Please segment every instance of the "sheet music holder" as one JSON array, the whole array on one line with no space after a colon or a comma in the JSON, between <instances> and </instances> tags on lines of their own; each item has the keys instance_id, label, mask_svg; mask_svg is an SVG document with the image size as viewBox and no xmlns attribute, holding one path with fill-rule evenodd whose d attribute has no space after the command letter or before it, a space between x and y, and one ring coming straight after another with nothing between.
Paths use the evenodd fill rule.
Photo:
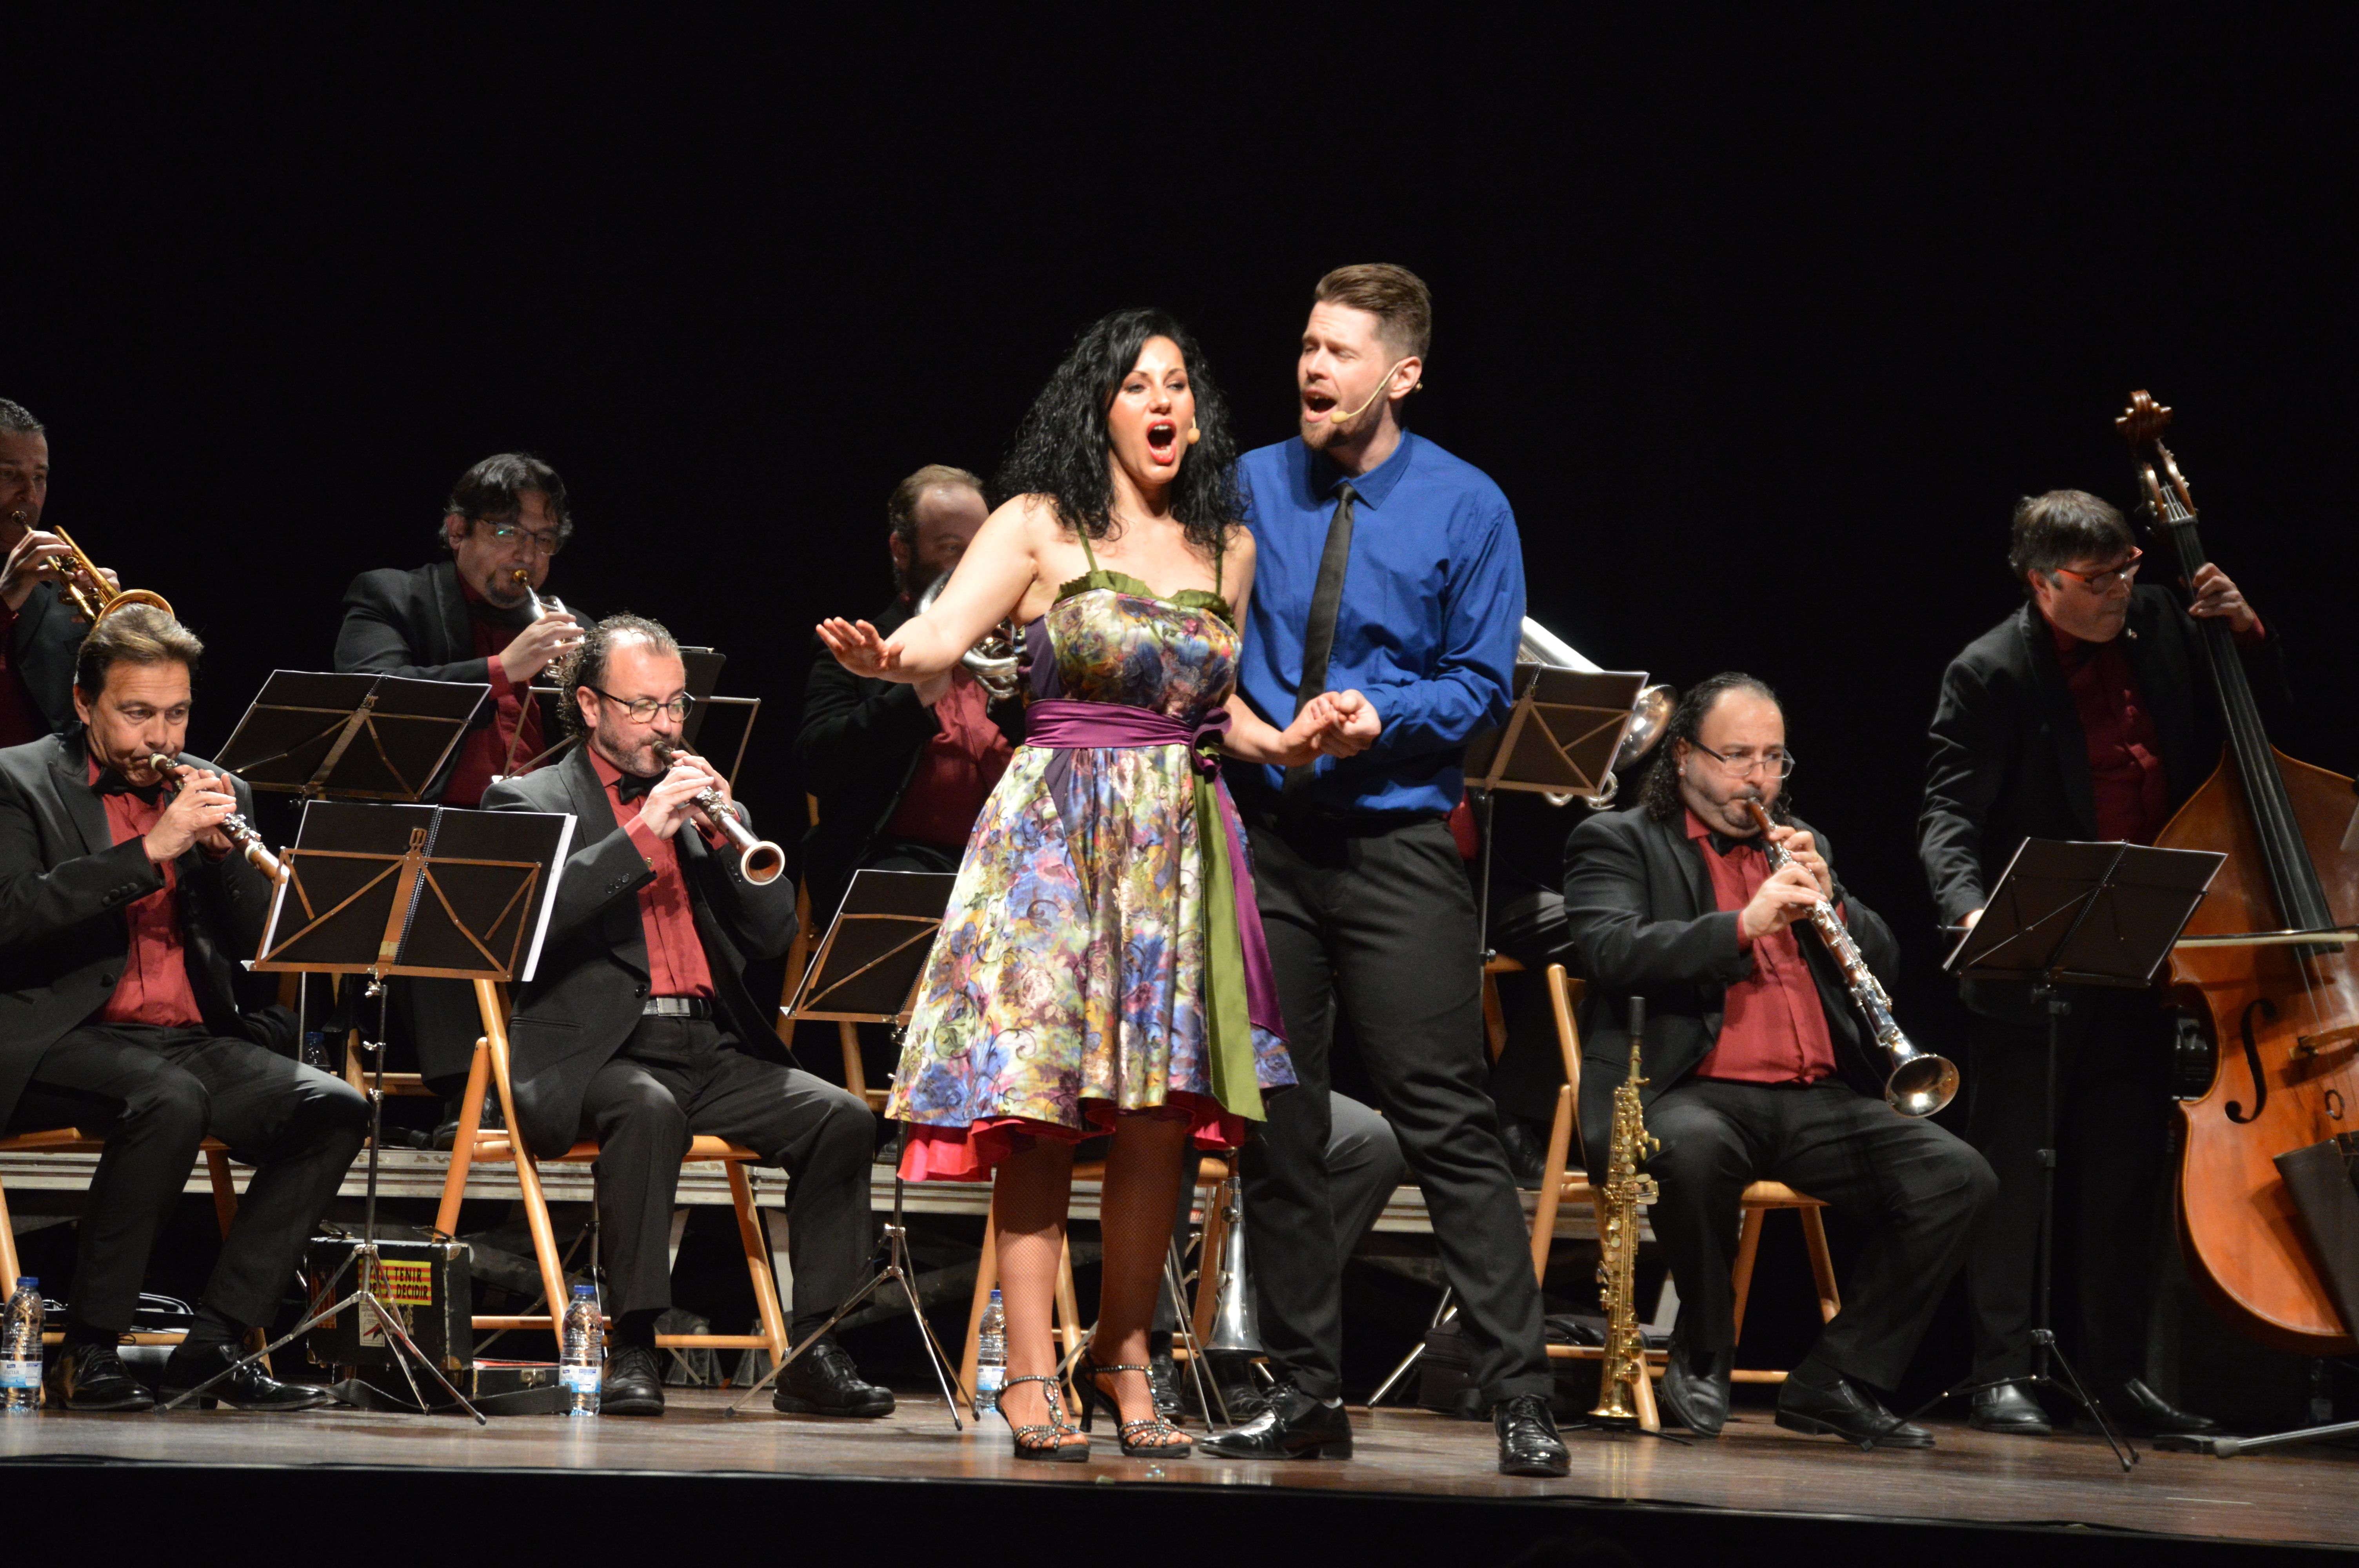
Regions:
<instances>
[{"instance_id":1,"label":"sheet music holder","mask_svg":"<svg viewBox=\"0 0 2359 1568\"><path fill-rule=\"evenodd\" d=\"M274 896L259 954L250 967L258 971L421 976L504 982L532 979L575 824L571 815L472 811L451 807L314 801L307 805L295 845L283 857L290 874Z\"/></svg>"},{"instance_id":2,"label":"sheet music holder","mask_svg":"<svg viewBox=\"0 0 2359 1568\"><path fill-rule=\"evenodd\" d=\"M1518 663L1514 676L1515 703L1506 724L1470 743L1464 769L1468 786L1487 791L1504 789L1599 798L1604 795L1613 762L1632 720L1635 703L1648 677L1644 672L1582 671L1532 663Z\"/></svg>"},{"instance_id":3,"label":"sheet music holder","mask_svg":"<svg viewBox=\"0 0 2359 1568\"><path fill-rule=\"evenodd\" d=\"M413 801L427 794L454 757L474 715L491 692L488 684L431 682L388 676L279 670L270 675L220 754L219 762L258 791L294 794L303 797Z\"/></svg>"},{"instance_id":4,"label":"sheet music holder","mask_svg":"<svg viewBox=\"0 0 2359 1568\"><path fill-rule=\"evenodd\" d=\"M2020 846L1988 899L1984 913L1945 961L1944 968L1966 979L2142 989L2151 984L2226 857L2217 852L2168 849L2128 844L2027 839Z\"/></svg>"},{"instance_id":5,"label":"sheet music holder","mask_svg":"<svg viewBox=\"0 0 2359 1568\"><path fill-rule=\"evenodd\" d=\"M857 871L818 951L806 971L792 1004L780 1010L788 1024L804 1020L907 1024L930 949L956 880L954 873Z\"/></svg>"}]
</instances>

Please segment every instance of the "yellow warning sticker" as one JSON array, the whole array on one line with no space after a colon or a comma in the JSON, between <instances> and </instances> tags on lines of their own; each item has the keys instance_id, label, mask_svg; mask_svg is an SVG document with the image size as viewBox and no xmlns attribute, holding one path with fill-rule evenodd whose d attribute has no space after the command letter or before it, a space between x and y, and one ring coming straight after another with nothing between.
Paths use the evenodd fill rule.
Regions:
<instances>
[{"instance_id":1,"label":"yellow warning sticker","mask_svg":"<svg viewBox=\"0 0 2359 1568\"><path fill-rule=\"evenodd\" d=\"M376 1292L389 1303L412 1306L424 1306L432 1304L432 1266L429 1261L414 1260L380 1260L376 1267Z\"/></svg>"}]
</instances>

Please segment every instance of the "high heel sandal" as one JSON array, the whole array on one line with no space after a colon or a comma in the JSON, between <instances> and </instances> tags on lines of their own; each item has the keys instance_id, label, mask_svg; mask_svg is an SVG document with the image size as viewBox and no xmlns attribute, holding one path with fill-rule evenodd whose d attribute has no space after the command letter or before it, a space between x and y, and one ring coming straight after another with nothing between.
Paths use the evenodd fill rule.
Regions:
<instances>
[{"instance_id":1,"label":"high heel sandal","mask_svg":"<svg viewBox=\"0 0 2359 1568\"><path fill-rule=\"evenodd\" d=\"M1193 1441L1160 1417L1124 1422L1116 1398L1097 1383L1099 1375L1136 1372L1151 1377L1151 1368L1144 1365L1103 1365L1095 1363L1085 1347L1079 1353L1077 1390L1081 1399L1080 1431L1090 1432L1094 1410L1101 1403L1116 1422L1121 1452L1125 1456L1182 1459L1193 1456Z\"/></svg>"},{"instance_id":2,"label":"high heel sandal","mask_svg":"<svg viewBox=\"0 0 2359 1568\"><path fill-rule=\"evenodd\" d=\"M1063 1440L1086 1429L1086 1412L1082 1428L1075 1428L1065 1422L1054 1378L1039 1375L1026 1375L1007 1378L1002 1387L999 1411L1013 1432L1013 1455L1016 1459L1057 1462L1083 1462L1089 1457L1089 1443L1071 1444ZM1044 1385L1044 1397L1050 1418L1048 1423L1017 1425L1006 1408L1006 1390L1024 1382L1037 1382Z\"/></svg>"}]
</instances>

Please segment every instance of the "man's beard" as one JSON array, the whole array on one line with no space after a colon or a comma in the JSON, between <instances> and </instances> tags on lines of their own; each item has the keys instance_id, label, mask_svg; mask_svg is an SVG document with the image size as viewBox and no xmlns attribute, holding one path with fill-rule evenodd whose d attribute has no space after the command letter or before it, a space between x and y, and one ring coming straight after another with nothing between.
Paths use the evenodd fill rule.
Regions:
<instances>
[{"instance_id":1,"label":"man's beard","mask_svg":"<svg viewBox=\"0 0 2359 1568\"><path fill-rule=\"evenodd\" d=\"M640 741L619 756L616 748L601 736L593 735L592 743L603 757L621 772L638 777L658 777L667 770L653 750L655 743L652 740Z\"/></svg>"}]
</instances>

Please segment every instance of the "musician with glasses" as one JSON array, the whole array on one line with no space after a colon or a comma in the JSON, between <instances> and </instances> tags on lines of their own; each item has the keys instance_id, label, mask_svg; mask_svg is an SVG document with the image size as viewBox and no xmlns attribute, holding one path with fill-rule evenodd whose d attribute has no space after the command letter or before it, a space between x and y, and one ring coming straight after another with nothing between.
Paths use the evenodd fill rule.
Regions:
<instances>
[{"instance_id":1,"label":"musician with glasses","mask_svg":"<svg viewBox=\"0 0 2359 1568\"><path fill-rule=\"evenodd\" d=\"M543 703L527 690L549 664L579 644L582 625L568 612L534 618L532 601L574 529L563 481L553 467L528 454L502 452L466 470L451 492L437 530L444 558L416 568L364 571L347 588L332 668L423 680L490 684L493 692L428 796L450 805L475 807L492 779L516 771L551 743ZM447 1104L437 1144L448 1148L479 1024L473 990L465 982L410 979L394 987L396 1036L414 1047L419 1072Z\"/></svg>"},{"instance_id":2,"label":"musician with glasses","mask_svg":"<svg viewBox=\"0 0 2359 1568\"><path fill-rule=\"evenodd\" d=\"M1641 1065L1646 1125L1661 1147L1646 1166L1661 1189L1649 1216L1680 1295L1680 1314L1659 1392L1664 1413L1700 1435L1717 1435L1729 1414L1734 1336L1732 1276L1745 1187L1756 1180L1783 1181L1850 1219L1865 1237L1837 1314L1779 1390L1777 1424L1886 1447L1930 1447L1931 1435L1886 1409L1995 1189L1988 1165L1964 1142L1929 1120L1900 1116L1883 1098L1888 1070L1825 942L1807 919L1820 899L1831 901L1863 960L1889 985L1900 950L1886 923L1836 880L1825 841L1788 810L1785 782L1794 766L1780 704L1763 682L1732 671L1698 683L1676 708L1635 807L1590 816L1571 836L1563 885L1572 968L1589 982L1582 1016L1581 1133L1593 1172L1609 1150L1614 1095L1628 1074L1630 998L1647 1000ZM1791 864L1773 870L1747 801L1762 805Z\"/></svg>"},{"instance_id":3,"label":"musician with glasses","mask_svg":"<svg viewBox=\"0 0 2359 1568\"><path fill-rule=\"evenodd\" d=\"M2186 609L2166 589L2136 581L2144 559L2120 511L2089 492L2063 490L2021 500L2015 508L2008 563L2026 601L1953 659L1942 678L1919 832L1919 851L1944 925L1962 930L1980 917L1987 894L2026 838L2149 843L2218 763L2223 741L2196 619L2224 619L2243 651L2257 695L2284 693L2275 643L2233 581L2209 563L2197 572ZM2137 1431L2198 1431L2214 1423L2174 1405L2147 1380L2147 1319L2153 1286L2158 1201L2167 1196L2166 1135L2172 1029L2157 993L2083 989L2065 1018L2057 1087L2060 1269L2079 1282L2058 1298L2078 1309L2059 1313L2075 1366L2112 1413ZM2038 1159L2046 1096L2048 1016L2023 985L1966 981L1968 1136L1998 1173L2001 1194L1966 1269L1978 1381L2027 1376L2041 1184ZM2051 1428L2029 1388L2007 1383L1977 1395L1970 1419L1982 1430L2037 1436Z\"/></svg>"},{"instance_id":4,"label":"musician with glasses","mask_svg":"<svg viewBox=\"0 0 2359 1568\"><path fill-rule=\"evenodd\" d=\"M556 764L492 786L485 808L572 814L577 823L535 980L516 987L510 1029L516 1106L526 1143L545 1155L592 1138L601 1145L594 1170L614 1349L606 1371L601 1409L613 1415L661 1415L664 1405L655 1322L671 1303L669 1233L682 1156L700 1133L742 1144L787 1172L792 1338L800 1344L858 1287L871 1247L869 1174L876 1122L862 1099L792 1065L744 979L746 964L783 955L796 928L794 885L785 878L756 885L696 797L712 789L742 818L725 779L701 758L681 754L667 763L658 746L676 745L691 704L678 643L660 624L619 614L591 627L569 669L563 717L582 743ZM878 1417L894 1409L890 1391L862 1380L850 1357L832 1339L820 1341L784 1371L773 1400L782 1412Z\"/></svg>"},{"instance_id":5,"label":"musician with glasses","mask_svg":"<svg viewBox=\"0 0 2359 1568\"><path fill-rule=\"evenodd\" d=\"M44 425L20 405L0 397L0 748L23 744L71 729L75 722L73 694L77 653L90 624L76 613L63 591L71 552L61 539L40 527L49 481L49 454Z\"/></svg>"}]
</instances>

